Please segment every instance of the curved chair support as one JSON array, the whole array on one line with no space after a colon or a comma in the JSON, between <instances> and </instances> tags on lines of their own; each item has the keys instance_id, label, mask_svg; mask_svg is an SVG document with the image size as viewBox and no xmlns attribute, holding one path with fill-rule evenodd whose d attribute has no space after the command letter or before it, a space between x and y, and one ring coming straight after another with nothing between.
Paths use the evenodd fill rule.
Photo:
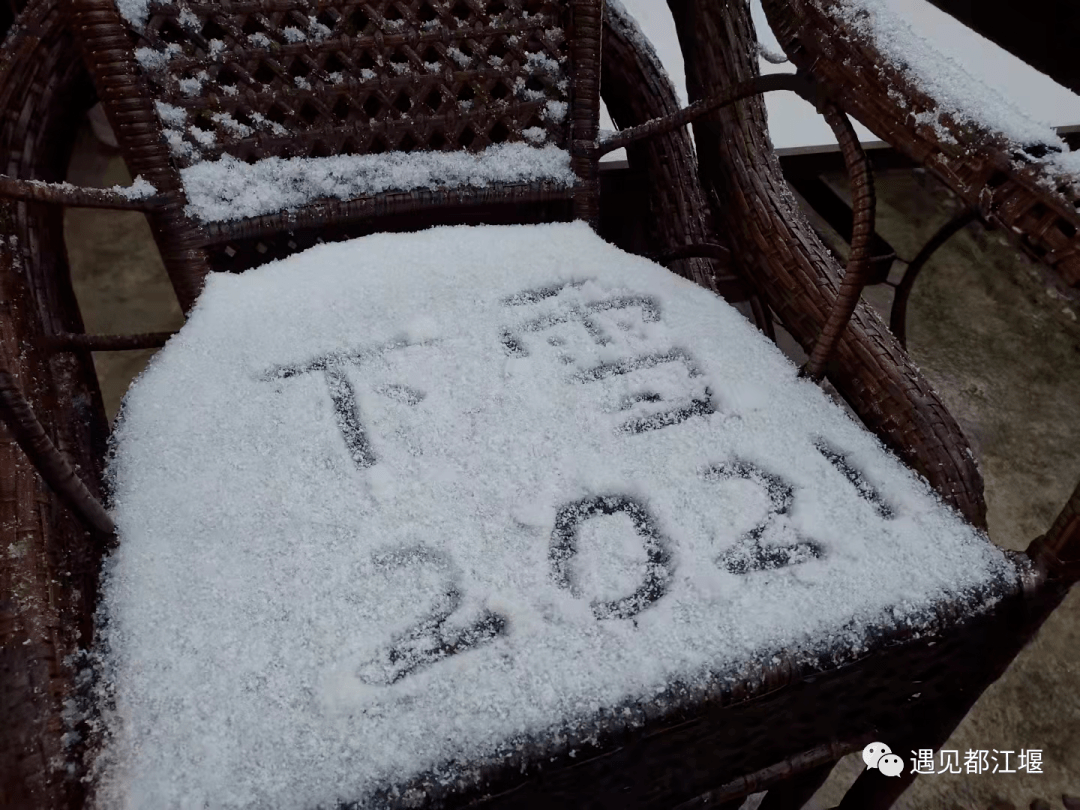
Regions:
<instances>
[{"instance_id":1,"label":"curved chair support","mask_svg":"<svg viewBox=\"0 0 1080 810\"><path fill-rule=\"evenodd\" d=\"M598 144L596 153L603 155L641 140L669 133L735 102L764 93L780 90L788 90L796 93L820 108L824 100L822 89L803 73L789 74L785 73L760 76L738 84L728 90L700 100L672 114L623 130Z\"/></svg>"},{"instance_id":2,"label":"curved chair support","mask_svg":"<svg viewBox=\"0 0 1080 810\"><path fill-rule=\"evenodd\" d=\"M825 367L854 311L869 275L871 242L874 231L875 195L870 165L847 116L835 105L827 104L822 112L838 140L848 174L852 192L853 222L850 253L842 283L820 334L802 371L803 375L815 381L821 380Z\"/></svg>"},{"instance_id":3,"label":"curved chair support","mask_svg":"<svg viewBox=\"0 0 1080 810\"><path fill-rule=\"evenodd\" d=\"M628 163L636 170L640 170L646 182L649 223L642 222L647 249L659 254L668 246L718 242L705 194L700 182L696 157L689 131L684 128L632 145L627 151ZM681 106L674 87L636 22L620 4L605 4L602 46L602 97L616 125L625 129L678 112ZM716 259L687 257L670 266L673 271L707 288L713 288L717 274Z\"/></svg>"},{"instance_id":4,"label":"curved chair support","mask_svg":"<svg viewBox=\"0 0 1080 810\"><path fill-rule=\"evenodd\" d=\"M5 370L0 370L0 419L6 424L22 450L32 462L45 481L89 527L105 535L112 535L115 530L115 525L102 505L97 501L48 437L19 388L13 376Z\"/></svg>"},{"instance_id":5,"label":"curved chair support","mask_svg":"<svg viewBox=\"0 0 1080 810\"><path fill-rule=\"evenodd\" d=\"M924 245L917 255L909 264L895 290L890 315L890 329L902 346L907 347L906 332L906 316L908 300L916 279L925 265L936 251L961 229L978 218L978 212L973 208L965 208L956 214L937 231Z\"/></svg>"}]
</instances>

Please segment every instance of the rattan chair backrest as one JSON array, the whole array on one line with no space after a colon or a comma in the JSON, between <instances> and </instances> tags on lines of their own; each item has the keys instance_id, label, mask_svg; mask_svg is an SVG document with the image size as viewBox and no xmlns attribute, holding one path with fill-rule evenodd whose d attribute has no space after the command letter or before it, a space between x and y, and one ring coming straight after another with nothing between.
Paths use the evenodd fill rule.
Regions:
<instances>
[{"instance_id":1,"label":"rattan chair backrest","mask_svg":"<svg viewBox=\"0 0 1080 810\"><path fill-rule=\"evenodd\" d=\"M175 161L182 166L228 154L248 162L269 156L320 156L422 150L478 150L493 144L529 140L569 148L571 141L570 5L562 0L391 0L320 2L297 0L253 2L152 2L145 24L131 26L137 37L136 55L159 107Z\"/></svg>"},{"instance_id":2,"label":"rattan chair backrest","mask_svg":"<svg viewBox=\"0 0 1080 810\"><path fill-rule=\"evenodd\" d=\"M341 223L435 206L444 209L573 199L574 217L597 222L597 152L602 0L224 0L220 3L167 0L72 0L74 26L87 64L131 172L148 180L170 201L150 221L184 309L193 302L214 256L242 240L301 229L312 232ZM283 217L267 214L231 222L194 223L187 215L182 170L226 155L251 164L265 158L307 158L425 150L477 152L502 143L552 146L568 151L575 184L556 187L538 180L446 194L424 190L391 191L367 207L340 200L321 201Z\"/></svg>"}]
</instances>

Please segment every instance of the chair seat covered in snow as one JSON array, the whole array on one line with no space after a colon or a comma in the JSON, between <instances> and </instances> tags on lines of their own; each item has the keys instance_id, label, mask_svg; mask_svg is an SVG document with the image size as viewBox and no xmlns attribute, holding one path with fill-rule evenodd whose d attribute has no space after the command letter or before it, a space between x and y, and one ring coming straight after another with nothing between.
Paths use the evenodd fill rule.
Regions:
<instances>
[{"instance_id":1,"label":"chair seat covered in snow","mask_svg":"<svg viewBox=\"0 0 1080 810\"><path fill-rule=\"evenodd\" d=\"M405 801L410 784L452 793L480 782L481 764L515 758L528 774L552 755L596 754L596 730L613 718L643 723L643 707L673 687L692 692L729 684L756 661L854 659L886 628L924 629L942 602L976 613L1017 582L1017 568L813 384L735 310L714 294L602 241L583 223L561 225L441 228L410 235L379 235L320 247L239 275L213 274L186 325L156 357L126 397L110 471L120 546L107 568L102 607L113 704L104 796L119 806L329 807L338 802Z\"/></svg>"}]
</instances>

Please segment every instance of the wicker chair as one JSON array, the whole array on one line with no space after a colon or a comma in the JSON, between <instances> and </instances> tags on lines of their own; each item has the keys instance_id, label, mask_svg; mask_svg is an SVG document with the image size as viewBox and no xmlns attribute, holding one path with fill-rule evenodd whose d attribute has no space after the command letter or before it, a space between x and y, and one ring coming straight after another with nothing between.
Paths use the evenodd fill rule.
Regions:
<instances>
[{"instance_id":1,"label":"wicker chair","mask_svg":"<svg viewBox=\"0 0 1080 810\"><path fill-rule=\"evenodd\" d=\"M10 438L5 444L5 530L28 551L3 561L4 584L20 597L4 605L3 695L19 710L4 743L3 790L15 805L77 806L85 796L77 773L56 772L52 761L77 761L78 748L63 725L65 701L78 701L80 681L67 658L89 639L98 567L113 527L101 504L101 462L107 433L88 351L160 345L165 336L89 336L82 329L61 250L59 203L146 210L181 305L190 308L209 269L238 269L304 249L317 241L441 222L597 218L597 161L600 154L649 136L663 136L726 105L770 89L795 89L822 105L842 142L859 194L857 244L841 293L825 301L818 285L800 280L768 298L787 324L800 324L799 302L812 295L803 314L812 377L828 371L861 392L852 399L866 419L976 525L982 521L981 485L963 453L964 441L942 407L919 387L898 390L874 370L888 364L898 379L920 382L917 373L886 355L861 364L871 369L862 379L838 342L858 345L862 335L843 331L858 299L874 199L849 124L805 79L741 80L731 90L597 144L599 2L417 2L320 5L316 23L332 33L317 41L290 43L287 29L310 24L297 3L191 5L183 18L178 7L156 6L140 35L144 64L154 66L153 53L178 52L162 71L140 69L131 32L111 2L87 0L70 13L44 2L30 7L6 45L3 81L5 181L6 250L2 398ZM649 806L740 801L749 792L771 788L769 807L798 807L838 758L878 736L921 745L942 733L1003 669L1077 577L1078 493L1045 539L1033 546L1034 569L1018 559L1016 581L1002 585L1000 608L990 615L962 622L962 606L943 610L931 637L882 636L870 656L856 662L803 664L787 661L747 673L743 682L705 693L674 693L644 710L640 724L606 723L585 747L590 755L572 760L568 744L529 751L526 761L484 769L451 796L419 782L433 803L484 799L490 806L581 804L585 795L599 805L626 806L627 786ZM534 128L571 153L575 182L563 185L540 182L481 189L421 190L346 200L320 200L311 206L221 223L193 221L187 213L183 169L221 153L249 159L411 149L481 149L492 143L523 141ZM73 115L87 94L71 44L76 30L100 99L104 102L131 171L155 186L149 197L42 184L61 180ZM190 111L201 131L215 134L205 151L193 131L167 134L154 100ZM425 62L454 63L458 55L500 58L502 63L475 70L441 69L438 83L413 68ZM511 27L485 40L468 34L482 14L509 14ZM569 58L569 87L539 67L525 55L545 51L553 59ZM892 797L863 783L844 806L885 807ZM725 255L717 245L675 245L668 259ZM507 102L494 114L491 99L511 98L518 80L540 96ZM219 38L246 43L218 62L209 43ZM541 777L522 782L518 768L555 757ZM570 105L565 121L540 112L551 101ZM52 587L59 576L73 578L67 590ZM770 296L766 280L754 276L758 291Z\"/></svg>"},{"instance_id":2,"label":"wicker chair","mask_svg":"<svg viewBox=\"0 0 1080 810\"><path fill-rule=\"evenodd\" d=\"M869 36L858 32L841 42L837 32L848 29L843 4L810 0L763 3L770 23L793 63L835 89L835 103L916 164L924 167L956 194L962 205L954 217L944 224L912 260L897 286L889 327L904 342L907 302L917 277L937 248L968 223L981 220L987 227L998 229L1028 256L1047 267L1048 284L1075 300L1080 293L1080 213L1075 179L1039 159L1062 150L1060 143L1014 145L1006 134L960 120L917 85L907 71L895 69Z\"/></svg>"}]
</instances>

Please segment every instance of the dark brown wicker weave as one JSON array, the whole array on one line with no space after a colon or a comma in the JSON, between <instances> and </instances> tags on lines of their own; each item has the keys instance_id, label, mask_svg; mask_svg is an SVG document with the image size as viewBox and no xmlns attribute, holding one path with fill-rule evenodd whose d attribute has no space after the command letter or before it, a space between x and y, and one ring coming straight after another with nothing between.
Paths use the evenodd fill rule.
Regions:
<instances>
[{"instance_id":1,"label":"dark brown wicker weave","mask_svg":"<svg viewBox=\"0 0 1080 810\"><path fill-rule=\"evenodd\" d=\"M301 4L288 0L192 4L200 25L187 31L175 10L157 6L143 41L132 38L109 0L78 0L70 17L49 1L28 8L0 54L0 104L4 241L1 245L0 410L7 425L0 476L4 489L0 547L18 544L25 554L0 556L0 696L8 723L0 739L0 805L77 808L85 799L77 651L90 642L97 572L112 526L98 504L106 428L88 350L159 345L164 336L87 336L83 332L61 249L60 204L130 206L116 195L29 184L62 179L76 118L90 97L70 32L77 27L91 73L132 171L153 183L159 194L137 203L147 211L181 303L189 308L209 267L241 268L332 237L480 216L515 222L562 215L597 220L596 162L601 151L625 143L651 180L659 243L698 281L722 287L724 273L694 257L729 260L809 350L808 376L827 372L869 424L977 526L983 522L981 483L956 424L889 336L860 307L842 328L856 302L866 252L857 246L841 292L837 270L789 203L765 137L759 101L744 101L696 128L706 192L691 182L695 162L681 125L766 89L794 89L819 102L839 136L857 188L857 234L866 234L874 203L860 152L841 113L804 79L757 82L750 63L748 14L740 5L675 3L693 86L718 89L686 113L677 113L670 87L616 24L602 34L613 59L600 66L601 9L598 0L417 0L317 3L316 17L333 34L315 45L285 46L280 35ZM1052 530L1032 547L1035 568L1018 554L1015 577L986 586L1000 601L992 611L970 618L965 604L943 605L928 629L882 632L863 658L749 663L739 679L690 688L674 684L666 696L604 713L560 742L546 740L497 761L471 763L453 788L418 779L430 805L656 807L717 805L771 787L765 807L799 807L841 756L880 736L899 750L943 739L987 684L993 681L1080 575L1080 490ZM289 135L237 138L219 131L217 145L242 158L408 148L479 148L536 124L527 105L462 109L457 101L496 101L510 74L449 68L445 51L456 42L488 56L503 33L470 38L469 25L498 8L564 20L565 36L537 46L568 57L570 119L550 136L571 150L578 182L571 190L544 186L403 193L316 206L207 229L187 219L178 171L190 156L171 157L152 103L155 96L240 116L276 108ZM199 38L220 38L232 30L273 35L274 47L231 49L224 61L208 64ZM176 41L184 52L164 78L141 75L132 49ZM902 782L859 780L844 807L886 807ZM431 77L386 67L398 53L412 66L430 45L444 65L437 104L431 97ZM601 146L595 144L598 84L602 71L615 118L627 129ZM172 84L205 69L216 81L186 102ZM318 82L321 73L344 72L346 89ZM731 244L718 245L709 220L722 224ZM365 53L383 71L365 79ZM538 92L562 93L539 78ZM240 85L235 96L214 89Z\"/></svg>"},{"instance_id":2,"label":"dark brown wicker weave","mask_svg":"<svg viewBox=\"0 0 1080 810\"><path fill-rule=\"evenodd\" d=\"M7 429L0 440L0 530L5 553L0 556L0 716L5 720L0 737L0 807L79 807L85 792L78 771L68 772L65 762L79 762L81 743L65 734L77 731L75 717L64 708L79 700L78 663L70 658L92 638L98 572L106 541L57 500ZM87 353L54 352L46 345L46 336L83 332L63 248L62 209L58 206L3 200L0 204L0 303L0 363L17 379L21 395L29 399L48 436L93 495L100 497L101 470L108 432L91 358ZM93 92L58 8L40 3L20 17L20 26L0 52L0 136L3 172L12 178L63 181L78 123Z\"/></svg>"}]
</instances>

